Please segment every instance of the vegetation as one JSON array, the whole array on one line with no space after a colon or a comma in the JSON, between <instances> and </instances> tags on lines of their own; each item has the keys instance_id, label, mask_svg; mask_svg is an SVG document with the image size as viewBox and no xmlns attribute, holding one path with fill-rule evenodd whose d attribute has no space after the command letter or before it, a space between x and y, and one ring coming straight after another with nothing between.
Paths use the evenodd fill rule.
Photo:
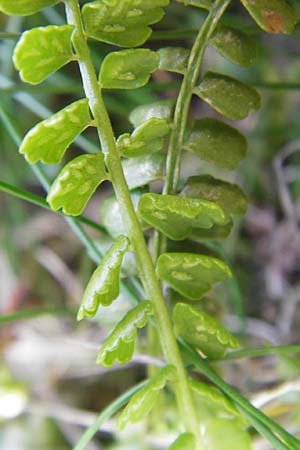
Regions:
<instances>
[{"instance_id":1,"label":"vegetation","mask_svg":"<svg viewBox=\"0 0 300 450\"><path fill-rule=\"evenodd\" d=\"M296 391L299 360L289 355L300 351L292 336L289 342L260 341L258 350L247 343L247 321L252 313L240 293L249 289L238 261L248 257L251 237L243 238L243 231L257 233L257 245L263 245L264 224L259 216L245 229L241 220L248 208L247 196L237 181L237 170L245 182L247 194L264 200L259 161L248 162L247 128L252 130L253 140L262 133L260 144L277 146L296 139L300 129L296 120L287 128L289 97L262 99L255 84L268 88L281 87L280 83L253 82L253 76L273 70L265 60L260 29L271 34L297 34L297 6L285 0L214 0L123 0L99 0L91 3L74 0L0 0L0 7L7 30L2 33L4 62L0 86L7 93L0 109L4 139L13 141L46 192L47 197L18 188L15 184L33 184L18 157L4 159L10 174L0 185L2 191L60 214L76 234L96 268L92 267L85 255L75 259L74 251L64 246L71 266L77 259L79 280L51 249L37 252L39 259L68 291L68 301L55 301L56 291L51 289L48 301L32 308L16 308L1 317L0 321L6 324L47 314L60 324L70 323L73 337L82 330L86 339L97 343L97 362L106 374L123 373L115 381L130 389L115 399L101 386L102 397L99 416L88 426L82 423L83 412L77 411L79 423L87 428L81 437L73 424L72 433L52 433L64 441L54 443L33 441L30 448L83 448L199 450L249 450L254 447L294 450L300 449L297 394L290 399L291 407L279 402L279 412L269 411L239 392L242 385L224 365L224 361L254 356L278 354L285 365L284 380L291 376L293 383L288 393ZM294 242L290 265L299 259L298 216L292 202L299 192L299 181L293 178L289 192L284 178L280 193L289 235ZM17 398L20 406L6 416L20 419L35 411L27 397L29 390L2 365L3 398ZM17 227L29 219L12 199L7 210ZM282 182L283 161L299 148L294 144L276 158L278 180ZM15 273L23 271L9 238L6 244ZM287 289L297 291L297 270L282 287L279 296L285 297ZM238 326L230 325L222 325L225 310L239 317ZM140 384L141 373L129 371L134 360L147 366ZM95 435L115 414L108 437ZM53 426L63 406L59 403L54 414L49 407L45 415L55 420L46 423ZM54 115L45 107L55 94L59 107ZM297 314L297 299L292 310L281 309L294 327L293 316ZM42 117L42 121L32 127L33 117L25 115L24 108ZM11 51L14 65L23 84L17 83L9 58ZM79 309L75 312L83 279L85 284ZM180 30L181 15L186 24L194 24L191 29ZM82 358L84 348L72 355L72 362ZM280 136L270 136L268 129L272 123ZM256 116L262 106L264 110L261 127ZM75 385L85 403L85 390ZM92 209L100 204L100 218ZM39 296L43 297L43 283L39 284ZM300 88L292 82L284 88ZM26 242L26 233L23 229L21 240ZM222 61L217 68L212 58ZM14 99L22 106L15 110ZM81 152L74 154L73 143ZM19 134L30 128L22 139ZM55 361L47 369L55 369Z\"/></svg>"}]
</instances>

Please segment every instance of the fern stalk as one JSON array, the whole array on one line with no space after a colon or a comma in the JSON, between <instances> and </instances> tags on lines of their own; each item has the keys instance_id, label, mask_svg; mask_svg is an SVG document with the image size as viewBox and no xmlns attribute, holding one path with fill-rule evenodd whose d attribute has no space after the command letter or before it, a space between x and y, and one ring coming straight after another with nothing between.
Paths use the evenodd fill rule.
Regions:
<instances>
[{"instance_id":1,"label":"fern stalk","mask_svg":"<svg viewBox=\"0 0 300 450\"><path fill-rule=\"evenodd\" d=\"M182 420L185 425L186 430L195 434L197 443L197 450L203 450L200 435L199 426L186 372L173 330L171 321L162 293L160 284L156 276L154 266L146 244L142 230L131 200L130 193L124 175L110 119L104 103L84 31L79 4L77 0L66 0L66 11L68 23L75 26L73 44L77 55L85 93L89 101L90 107L94 117L102 149L105 155L106 165L111 175L111 179L120 208L126 230L136 255L139 271L147 297L153 302L160 338L160 342L167 362L175 366L178 378L175 387L176 396Z\"/></svg>"},{"instance_id":2,"label":"fern stalk","mask_svg":"<svg viewBox=\"0 0 300 450\"><path fill-rule=\"evenodd\" d=\"M182 82L176 103L172 131L170 137L166 163L166 176L162 194L175 194L180 176L182 149L184 142L184 136L187 125L190 106L194 88L199 78L205 52L211 38L220 20L231 0L216 0L209 13L194 42L190 55L187 69ZM164 251L166 244L166 238L160 233L155 231L153 243L153 258L155 262L160 254Z\"/></svg>"},{"instance_id":3,"label":"fern stalk","mask_svg":"<svg viewBox=\"0 0 300 450\"><path fill-rule=\"evenodd\" d=\"M176 192L176 188L180 177L181 156L185 133L193 90L197 82L199 77L205 51L209 43L209 41L231 0L216 0L209 13L194 42L189 59L187 70L183 80L177 100L174 117L174 121L168 151L166 173L166 180L163 192L165 194L172 194Z\"/></svg>"}]
</instances>

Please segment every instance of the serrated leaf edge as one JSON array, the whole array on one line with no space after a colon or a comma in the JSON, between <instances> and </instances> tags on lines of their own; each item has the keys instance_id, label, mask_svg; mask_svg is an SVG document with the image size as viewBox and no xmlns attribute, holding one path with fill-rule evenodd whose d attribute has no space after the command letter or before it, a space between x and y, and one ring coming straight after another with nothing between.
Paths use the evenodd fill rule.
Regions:
<instances>
[{"instance_id":1,"label":"serrated leaf edge","mask_svg":"<svg viewBox=\"0 0 300 450\"><path fill-rule=\"evenodd\" d=\"M149 301L145 301L127 313L114 329L102 345L97 357L97 364L102 364L107 367L109 367L113 364L106 364L105 360L108 353L113 353L117 351L119 346L123 343L125 344L134 343L137 335L137 330L144 327L147 324L148 318L153 312L152 306ZM116 354L115 360L120 363L124 363L132 357L125 360L121 359Z\"/></svg>"}]
</instances>

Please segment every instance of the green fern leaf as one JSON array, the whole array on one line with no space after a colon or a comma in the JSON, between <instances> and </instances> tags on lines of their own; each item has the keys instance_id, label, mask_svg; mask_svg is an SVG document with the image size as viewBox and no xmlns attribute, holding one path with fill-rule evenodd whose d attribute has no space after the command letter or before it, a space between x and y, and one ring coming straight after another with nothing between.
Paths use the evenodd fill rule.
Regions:
<instances>
[{"instance_id":1,"label":"green fern leaf","mask_svg":"<svg viewBox=\"0 0 300 450\"><path fill-rule=\"evenodd\" d=\"M238 349L240 345L237 339L211 316L204 312L197 309L186 303L177 303L173 312L173 320L174 322L176 335L181 337L200 350L209 357L222 357L229 348Z\"/></svg>"},{"instance_id":2,"label":"green fern leaf","mask_svg":"<svg viewBox=\"0 0 300 450\"><path fill-rule=\"evenodd\" d=\"M227 420L221 419L212 419L202 426L202 437L204 446L206 450L252 450L252 447L250 435L243 429L234 421Z\"/></svg>"},{"instance_id":3,"label":"green fern leaf","mask_svg":"<svg viewBox=\"0 0 300 450\"><path fill-rule=\"evenodd\" d=\"M247 117L251 110L256 110L260 108L261 104L261 98L257 91L252 87L245 84L240 81L228 76L213 72L207 72L204 77L199 86L194 88L194 93L201 98L220 113L229 118L235 120L240 120Z\"/></svg>"},{"instance_id":4,"label":"green fern leaf","mask_svg":"<svg viewBox=\"0 0 300 450\"><path fill-rule=\"evenodd\" d=\"M152 31L148 25L153 24L161 20L164 14L163 7L168 5L169 0L145 0L138 2L134 0L119 1L117 0L98 0L97 2L87 3L83 8L82 13L86 31L88 35L94 39L111 44L123 47L135 47L143 45L149 37Z\"/></svg>"},{"instance_id":5,"label":"green fern leaf","mask_svg":"<svg viewBox=\"0 0 300 450\"><path fill-rule=\"evenodd\" d=\"M117 361L122 365L131 359L134 351L134 347L137 333L137 329L142 328L147 324L149 316L153 313L151 303L144 301L132 310L128 312L124 318L122 319L102 345L97 357L97 363L102 364L107 367L111 367L114 362Z\"/></svg>"},{"instance_id":6,"label":"green fern leaf","mask_svg":"<svg viewBox=\"0 0 300 450\"><path fill-rule=\"evenodd\" d=\"M61 160L66 150L79 134L83 132L92 122L87 99L83 99L73 103L45 120L39 123L26 134L19 150L21 154L24 154L27 161L33 164L40 160L41 162L51 164L58 164Z\"/></svg>"},{"instance_id":7,"label":"green fern leaf","mask_svg":"<svg viewBox=\"0 0 300 450\"><path fill-rule=\"evenodd\" d=\"M105 180L110 179L106 171L104 161L104 157L103 153L89 155L82 155L69 162L62 170L57 177L52 185L48 195L47 200L53 210L58 210L62 208L64 213L70 215L75 216L80 215L98 186Z\"/></svg>"},{"instance_id":8,"label":"green fern leaf","mask_svg":"<svg viewBox=\"0 0 300 450\"><path fill-rule=\"evenodd\" d=\"M159 63L159 54L148 49L129 49L111 53L106 56L102 64L99 78L102 88L117 89L134 89L139 88L147 84L153 72L158 69Z\"/></svg>"},{"instance_id":9,"label":"green fern leaf","mask_svg":"<svg viewBox=\"0 0 300 450\"><path fill-rule=\"evenodd\" d=\"M158 258L157 265L157 272L160 278L181 294L192 300L199 300L204 294L210 290L213 284L224 281L232 276L230 269L222 260L213 257L191 253L164 253Z\"/></svg>"},{"instance_id":10,"label":"green fern leaf","mask_svg":"<svg viewBox=\"0 0 300 450\"><path fill-rule=\"evenodd\" d=\"M24 16L33 14L46 7L56 5L60 0L0 0L0 10L6 14L11 15L22 15Z\"/></svg>"},{"instance_id":11,"label":"green fern leaf","mask_svg":"<svg viewBox=\"0 0 300 450\"><path fill-rule=\"evenodd\" d=\"M297 20L296 12L292 6L287 1L283 0L241 0L242 3L259 26L265 31L271 33L279 33L290 34L294 31Z\"/></svg>"},{"instance_id":12,"label":"green fern leaf","mask_svg":"<svg viewBox=\"0 0 300 450\"><path fill-rule=\"evenodd\" d=\"M198 407L198 414L199 420L203 423L214 418L219 418L232 421L234 420L237 425L242 428L246 428L248 424L244 417L233 403L221 392L214 387L205 383L195 380L190 380L190 384L194 394L194 399Z\"/></svg>"},{"instance_id":13,"label":"green fern leaf","mask_svg":"<svg viewBox=\"0 0 300 450\"><path fill-rule=\"evenodd\" d=\"M122 261L125 254L129 247L129 241L127 237L121 235L119 236L105 255L102 261L98 267L94 272L89 282L83 295L82 301L77 316L77 320L81 320L85 317L94 317L100 304L104 306L108 306L118 297L120 289L120 273Z\"/></svg>"},{"instance_id":14,"label":"green fern leaf","mask_svg":"<svg viewBox=\"0 0 300 450\"><path fill-rule=\"evenodd\" d=\"M133 135L125 134L120 136L117 142L119 151L126 157L138 157L147 154L159 152L162 148L164 144L164 138L169 132L169 126L166 120L162 119L152 118L147 121L134 130Z\"/></svg>"},{"instance_id":15,"label":"green fern leaf","mask_svg":"<svg viewBox=\"0 0 300 450\"><path fill-rule=\"evenodd\" d=\"M70 25L62 26L51 26L35 28L28 31L24 32L15 49L13 58L16 69L20 71L20 76L23 81L33 84L39 83L45 79L51 74L55 72L73 59L73 54L71 42L71 37L74 27Z\"/></svg>"},{"instance_id":16,"label":"green fern leaf","mask_svg":"<svg viewBox=\"0 0 300 450\"><path fill-rule=\"evenodd\" d=\"M181 195L193 198L198 198L216 202L222 209L228 219L232 218L234 216L242 216L246 214L248 203L246 196L238 185L227 182L213 177L209 175L202 175L188 178L184 187L181 193Z\"/></svg>"},{"instance_id":17,"label":"green fern leaf","mask_svg":"<svg viewBox=\"0 0 300 450\"><path fill-rule=\"evenodd\" d=\"M194 122L190 135L184 146L184 149L195 154L204 160L219 167L231 170L236 168L242 159L246 158L248 144L246 138L236 129L222 121L212 118L203 118Z\"/></svg>"},{"instance_id":18,"label":"green fern leaf","mask_svg":"<svg viewBox=\"0 0 300 450\"><path fill-rule=\"evenodd\" d=\"M160 57L159 70L162 70L181 74L185 74L188 64L190 52L189 50L181 47L165 47L158 50L159 55Z\"/></svg>"},{"instance_id":19,"label":"green fern leaf","mask_svg":"<svg viewBox=\"0 0 300 450\"><path fill-rule=\"evenodd\" d=\"M150 184L151 182L164 179L164 173L166 156L164 154L154 153L156 154L151 154L134 158L127 159L122 161L122 164L127 184L130 190L143 186Z\"/></svg>"},{"instance_id":20,"label":"green fern leaf","mask_svg":"<svg viewBox=\"0 0 300 450\"><path fill-rule=\"evenodd\" d=\"M167 383L175 381L176 377L176 370L174 366L169 365L160 370L158 374L150 380L148 384L133 396L128 404L122 412L118 420L118 426L120 430L124 429L127 424L137 422L143 420L150 412L154 406L161 390L165 387Z\"/></svg>"},{"instance_id":21,"label":"green fern leaf","mask_svg":"<svg viewBox=\"0 0 300 450\"><path fill-rule=\"evenodd\" d=\"M193 234L193 230L200 228L209 229L215 224L222 225L226 224L227 220L221 208L215 203L204 200L187 198L168 195L163 195L148 193L143 195L139 203L139 212L144 221L157 229L173 240L182 240Z\"/></svg>"},{"instance_id":22,"label":"green fern leaf","mask_svg":"<svg viewBox=\"0 0 300 450\"><path fill-rule=\"evenodd\" d=\"M136 128L143 124L145 122L153 118L164 119L169 123L171 122L173 116L173 112L175 104L174 99L168 99L166 100L161 100L148 104L139 106L133 110L130 114L129 119L133 126Z\"/></svg>"},{"instance_id":23,"label":"green fern leaf","mask_svg":"<svg viewBox=\"0 0 300 450\"><path fill-rule=\"evenodd\" d=\"M257 54L257 47L255 39L253 37L233 28L223 26L219 26L210 41L211 45L223 56L230 61L241 66L246 67L252 65L255 61Z\"/></svg>"}]
</instances>

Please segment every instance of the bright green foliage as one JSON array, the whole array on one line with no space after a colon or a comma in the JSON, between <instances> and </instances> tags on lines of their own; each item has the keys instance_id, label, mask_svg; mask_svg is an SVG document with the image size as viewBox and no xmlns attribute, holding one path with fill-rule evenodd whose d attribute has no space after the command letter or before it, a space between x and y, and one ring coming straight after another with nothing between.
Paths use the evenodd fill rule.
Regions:
<instances>
[{"instance_id":1,"label":"bright green foliage","mask_svg":"<svg viewBox=\"0 0 300 450\"><path fill-rule=\"evenodd\" d=\"M152 313L152 307L150 302L144 301L127 313L125 317L121 320L103 344L97 356L97 363L102 364L107 367L111 367L116 360L121 364L124 364L132 358L137 334L137 329L142 328L147 324L148 318Z\"/></svg>"},{"instance_id":2,"label":"bright green foliage","mask_svg":"<svg viewBox=\"0 0 300 450\"><path fill-rule=\"evenodd\" d=\"M204 438L205 449L212 450L230 450L231 448L235 450L251 450L250 439L248 433L244 431L248 424L240 412L231 401L215 388L207 384L191 379L190 384L194 392L194 399L196 404L197 412ZM228 428L231 434L227 433ZM224 434L224 442L222 437ZM231 447L229 446L231 441Z\"/></svg>"},{"instance_id":3,"label":"bright green foliage","mask_svg":"<svg viewBox=\"0 0 300 450\"><path fill-rule=\"evenodd\" d=\"M145 122L152 118L158 118L167 120L167 122L170 122L172 118L175 103L174 99L169 99L167 100L162 100L146 105L142 105L134 109L130 114L129 119L133 126L137 127L141 125Z\"/></svg>"},{"instance_id":4,"label":"bright green foliage","mask_svg":"<svg viewBox=\"0 0 300 450\"><path fill-rule=\"evenodd\" d=\"M261 102L260 96L254 88L245 84L238 80L228 76L213 72L206 72L204 77L199 86L194 89L194 93L196 94L220 113L229 118L235 120L239 120L247 117L251 110L256 110L260 108Z\"/></svg>"},{"instance_id":5,"label":"bright green foliage","mask_svg":"<svg viewBox=\"0 0 300 450\"><path fill-rule=\"evenodd\" d=\"M253 64L256 58L257 54L257 49L256 42L254 38L238 30L223 26L219 26L212 38L210 42L215 48L219 53L229 60L234 63L245 67L249 66Z\"/></svg>"},{"instance_id":6,"label":"bright green foliage","mask_svg":"<svg viewBox=\"0 0 300 450\"><path fill-rule=\"evenodd\" d=\"M20 71L20 76L23 81L33 84L39 83L73 59L73 53L71 43L71 36L74 28L70 25L52 26L34 28L28 31L24 32L15 49L14 54L14 62L16 69Z\"/></svg>"},{"instance_id":7,"label":"bright green foliage","mask_svg":"<svg viewBox=\"0 0 300 450\"><path fill-rule=\"evenodd\" d=\"M194 153L204 160L219 167L232 170L236 168L241 160L244 159L247 153L247 140L239 131L222 121L212 118L204 118L194 122L190 136L184 146L184 149Z\"/></svg>"},{"instance_id":8,"label":"bright green foliage","mask_svg":"<svg viewBox=\"0 0 300 450\"><path fill-rule=\"evenodd\" d=\"M193 434L191 433L182 433L171 445L168 449L169 450L194 450L195 448L195 438Z\"/></svg>"},{"instance_id":9,"label":"bright green foliage","mask_svg":"<svg viewBox=\"0 0 300 450\"><path fill-rule=\"evenodd\" d=\"M184 74L187 68L190 51L187 49L180 47L163 47L158 52L160 56L159 70L161 70L178 73Z\"/></svg>"},{"instance_id":10,"label":"bright green foliage","mask_svg":"<svg viewBox=\"0 0 300 450\"><path fill-rule=\"evenodd\" d=\"M168 365L159 371L157 375L150 380L148 384L134 395L119 417L118 426L120 430L124 429L127 424L131 423L135 423L144 419L150 412L154 406L161 390L165 387L167 383L175 381L176 377L176 370L174 366Z\"/></svg>"},{"instance_id":11,"label":"bright green foliage","mask_svg":"<svg viewBox=\"0 0 300 450\"><path fill-rule=\"evenodd\" d=\"M169 0L127 0L123 1L115 0L99 0L96 2L84 5L82 12L84 22L86 30L89 36L97 40L111 44L124 47L134 47L142 45L149 37L152 31L148 26L161 20L164 14L162 7L168 5Z\"/></svg>"},{"instance_id":12,"label":"bright green foliage","mask_svg":"<svg viewBox=\"0 0 300 450\"><path fill-rule=\"evenodd\" d=\"M97 188L104 180L109 179L109 176L106 172L103 153L88 155L82 155L69 162L61 171L52 185L47 198L50 205L53 210L58 210L62 208L64 213L74 216L80 215L84 209L87 203Z\"/></svg>"},{"instance_id":13,"label":"bright green foliage","mask_svg":"<svg viewBox=\"0 0 300 450\"><path fill-rule=\"evenodd\" d=\"M100 74L100 83L103 88L118 89L134 89L139 88L147 84L153 72L158 69L159 63L159 54L148 49L129 49L111 53L106 56L102 64Z\"/></svg>"},{"instance_id":14,"label":"bright green foliage","mask_svg":"<svg viewBox=\"0 0 300 450\"><path fill-rule=\"evenodd\" d=\"M222 260L209 256L192 253L164 253L158 258L157 265L157 272L160 278L171 286L175 290L187 298L194 300L198 300L207 292L211 289L213 284L224 281L232 276L230 269Z\"/></svg>"},{"instance_id":15,"label":"bright green foliage","mask_svg":"<svg viewBox=\"0 0 300 450\"><path fill-rule=\"evenodd\" d=\"M201 8L208 9L211 7L212 1L210 0L176 0L177 2L182 3L187 6L193 6Z\"/></svg>"},{"instance_id":16,"label":"bright green foliage","mask_svg":"<svg viewBox=\"0 0 300 450\"><path fill-rule=\"evenodd\" d=\"M203 228L208 229L215 224L224 225L227 221L222 210L217 204L204 200L166 195L154 194L150 193L142 196L139 205L139 212L144 221L157 229L173 240L182 240L193 234L193 229Z\"/></svg>"},{"instance_id":17,"label":"bright green foliage","mask_svg":"<svg viewBox=\"0 0 300 450\"><path fill-rule=\"evenodd\" d=\"M200 422L210 420L213 418L219 418L229 420L233 420L241 427L246 427L247 423L241 413L231 401L222 393L214 387L196 380L191 380L190 383L195 395L196 404L199 404L198 413Z\"/></svg>"},{"instance_id":18,"label":"bright green foliage","mask_svg":"<svg viewBox=\"0 0 300 450\"><path fill-rule=\"evenodd\" d=\"M101 217L101 221L109 233L113 238L117 238L121 234L126 235L126 228L124 224L120 209L119 203L114 195L109 197L102 202L100 207ZM131 192L131 199L135 208L136 209L142 195L144 191L137 189Z\"/></svg>"},{"instance_id":19,"label":"bright green foliage","mask_svg":"<svg viewBox=\"0 0 300 450\"><path fill-rule=\"evenodd\" d=\"M160 154L156 153L135 158L125 159L122 163L125 176L129 189L134 189L141 186L147 185L154 181L158 180L162 180L164 177L165 160L166 158L164 154Z\"/></svg>"},{"instance_id":20,"label":"bright green foliage","mask_svg":"<svg viewBox=\"0 0 300 450\"><path fill-rule=\"evenodd\" d=\"M151 153L159 152L162 148L164 144L164 138L169 132L169 125L165 119L152 118L145 122L133 131L132 135L127 133L120 136L117 142L119 151L126 157L136 157Z\"/></svg>"},{"instance_id":21,"label":"bright green foliage","mask_svg":"<svg viewBox=\"0 0 300 450\"><path fill-rule=\"evenodd\" d=\"M195 176L188 178L184 188L181 193L182 195L193 198L198 198L216 202L221 207L225 214L229 219L233 216L242 216L246 214L248 203L245 195L238 185L227 182L213 177L209 175L202 175L200 176Z\"/></svg>"},{"instance_id":22,"label":"bright green foliage","mask_svg":"<svg viewBox=\"0 0 300 450\"><path fill-rule=\"evenodd\" d=\"M244 430L234 421L227 420L221 419L213 419L206 423L203 428L202 437L204 445L206 450L252 450L251 440L249 434Z\"/></svg>"},{"instance_id":23,"label":"bright green foliage","mask_svg":"<svg viewBox=\"0 0 300 450\"><path fill-rule=\"evenodd\" d=\"M40 160L41 162L51 164L56 164L60 162L66 150L75 139L81 133L91 124L91 120L88 103L88 99L82 99L73 103L45 120L39 123L26 134L20 148L20 153L24 154L27 161L33 164Z\"/></svg>"},{"instance_id":24,"label":"bright green foliage","mask_svg":"<svg viewBox=\"0 0 300 450\"><path fill-rule=\"evenodd\" d=\"M295 11L287 1L283 0L241 0L242 3L260 27L267 32L274 33L280 33L291 34L294 30L297 20Z\"/></svg>"},{"instance_id":25,"label":"bright green foliage","mask_svg":"<svg viewBox=\"0 0 300 450\"><path fill-rule=\"evenodd\" d=\"M1 11L9 15L29 15L33 14L43 8L57 4L61 0L0 0L0 11Z\"/></svg>"},{"instance_id":26,"label":"bright green foliage","mask_svg":"<svg viewBox=\"0 0 300 450\"><path fill-rule=\"evenodd\" d=\"M100 304L104 306L108 306L118 297L120 288L119 286L120 272L122 261L125 254L129 247L129 239L121 234L116 240L105 255L101 263L94 272L89 282L83 295L82 301L78 312L77 319L81 320L85 317L94 317Z\"/></svg>"},{"instance_id":27,"label":"bright green foliage","mask_svg":"<svg viewBox=\"0 0 300 450\"><path fill-rule=\"evenodd\" d=\"M221 357L226 353L227 349L232 348L234 349L239 348L240 345L237 339L212 317L206 313L195 308L185 303L177 303L173 312L173 317L176 334L184 339L189 343L193 345L209 357Z\"/></svg>"}]
</instances>

